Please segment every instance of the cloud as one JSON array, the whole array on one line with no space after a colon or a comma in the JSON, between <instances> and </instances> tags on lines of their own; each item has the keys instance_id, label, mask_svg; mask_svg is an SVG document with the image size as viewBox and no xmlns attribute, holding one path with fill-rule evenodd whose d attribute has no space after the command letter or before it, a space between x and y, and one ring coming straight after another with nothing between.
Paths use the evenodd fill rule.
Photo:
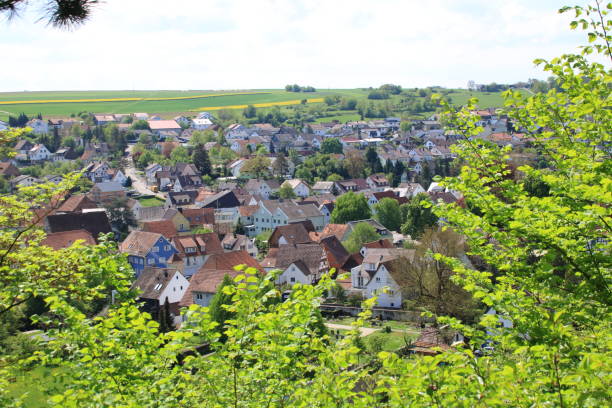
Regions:
<instances>
[{"instance_id":1,"label":"cloud","mask_svg":"<svg viewBox=\"0 0 612 408\"><path fill-rule=\"evenodd\" d=\"M78 89L208 89L279 88L288 83L310 84L320 88L374 86L389 82L410 86L463 86L471 79L481 82L509 82L544 76L531 62L537 57L551 57L572 51L582 42L582 35L567 30L568 18L558 15L553 1L415 0L228 0L184 0L177 2L162 0L108 0L99 6L91 20L76 31L61 31L35 22L37 16L29 10L22 18L1 27L0 52L5 58L0 79L0 91Z\"/></svg>"}]
</instances>

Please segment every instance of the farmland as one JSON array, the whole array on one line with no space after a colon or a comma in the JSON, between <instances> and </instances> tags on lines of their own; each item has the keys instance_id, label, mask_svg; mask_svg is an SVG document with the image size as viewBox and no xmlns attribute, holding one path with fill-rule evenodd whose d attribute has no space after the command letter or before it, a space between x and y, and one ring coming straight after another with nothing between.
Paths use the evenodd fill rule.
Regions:
<instances>
[{"instance_id":1,"label":"farmland","mask_svg":"<svg viewBox=\"0 0 612 408\"><path fill-rule=\"evenodd\" d=\"M83 111L98 113L122 113L145 112L165 114L173 114L201 110L207 108L222 109L226 107L242 106L252 104L271 104L304 99L319 99L329 95L338 95L350 97L364 97L367 92L358 90L327 90L318 92L302 93L287 92L283 90L259 90L209 91L199 90L197 91L85 91L0 93L0 119L6 119L9 114L16 115L22 112L30 116L40 113L46 116L55 117L65 116ZM116 99L108 101L82 101L94 99ZM54 101L46 102L30 103L33 101Z\"/></svg>"}]
</instances>

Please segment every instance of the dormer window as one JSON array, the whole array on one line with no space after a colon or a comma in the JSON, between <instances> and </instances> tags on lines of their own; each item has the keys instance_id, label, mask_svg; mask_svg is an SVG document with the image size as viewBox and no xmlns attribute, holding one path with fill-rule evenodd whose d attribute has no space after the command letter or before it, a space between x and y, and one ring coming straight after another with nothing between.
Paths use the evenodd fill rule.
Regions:
<instances>
[{"instance_id":1,"label":"dormer window","mask_svg":"<svg viewBox=\"0 0 612 408\"><path fill-rule=\"evenodd\" d=\"M187 247L186 249L185 247L185 252L188 253L194 253L196 252L196 248L194 247Z\"/></svg>"}]
</instances>

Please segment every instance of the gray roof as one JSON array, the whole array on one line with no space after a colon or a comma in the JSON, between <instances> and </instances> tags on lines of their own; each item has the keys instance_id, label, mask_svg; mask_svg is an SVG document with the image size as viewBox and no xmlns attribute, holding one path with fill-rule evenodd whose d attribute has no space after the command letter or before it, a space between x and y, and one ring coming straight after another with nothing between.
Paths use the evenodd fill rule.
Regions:
<instances>
[{"instance_id":1,"label":"gray roof","mask_svg":"<svg viewBox=\"0 0 612 408\"><path fill-rule=\"evenodd\" d=\"M301 219L311 217L323 216L322 215L318 208L313 204L298 205L291 201L270 200L266 200L262 202L265 207L272 212L274 212L278 209L285 213L290 220L295 219Z\"/></svg>"},{"instance_id":2,"label":"gray roof","mask_svg":"<svg viewBox=\"0 0 612 408\"><path fill-rule=\"evenodd\" d=\"M160 296L177 271L164 268L145 268L140 274L132 286L132 288L139 289L142 293L138 296L141 298L159 300Z\"/></svg>"},{"instance_id":3,"label":"gray roof","mask_svg":"<svg viewBox=\"0 0 612 408\"><path fill-rule=\"evenodd\" d=\"M95 188L96 187L102 192L110 192L121 191L125 190L121 183L117 182L111 182L103 182L95 184Z\"/></svg>"}]
</instances>

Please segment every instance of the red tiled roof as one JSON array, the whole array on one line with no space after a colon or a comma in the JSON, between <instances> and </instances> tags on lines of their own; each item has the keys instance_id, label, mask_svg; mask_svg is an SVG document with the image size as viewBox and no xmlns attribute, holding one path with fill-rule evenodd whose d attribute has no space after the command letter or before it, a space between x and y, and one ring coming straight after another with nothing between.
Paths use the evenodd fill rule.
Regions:
<instances>
[{"instance_id":1,"label":"red tiled roof","mask_svg":"<svg viewBox=\"0 0 612 408\"><path fill-rule=\"evenodd\" d=\"M159 220L157 221L151 221L143 222L143 226L142 230L147 232L156 233L160 234L169 239L177 235L178 233L176 227L171 220Z\"/></svg>"},{"instance_id":2,"label":"red tiled roof","mask_svg":"<svg viewBox=\"0 0 612 408\"><path fill-rule=\"evenodd\" d=\"M45 239L41 243L41 245L47 246L57 250L70 247L75 241L80 240L84 241L83 244L90 245L95 245L96 243L92 235L88 231L81 229L75 230L62 232L52 233L48 234Z\"/></svg>"}]
</instances>

